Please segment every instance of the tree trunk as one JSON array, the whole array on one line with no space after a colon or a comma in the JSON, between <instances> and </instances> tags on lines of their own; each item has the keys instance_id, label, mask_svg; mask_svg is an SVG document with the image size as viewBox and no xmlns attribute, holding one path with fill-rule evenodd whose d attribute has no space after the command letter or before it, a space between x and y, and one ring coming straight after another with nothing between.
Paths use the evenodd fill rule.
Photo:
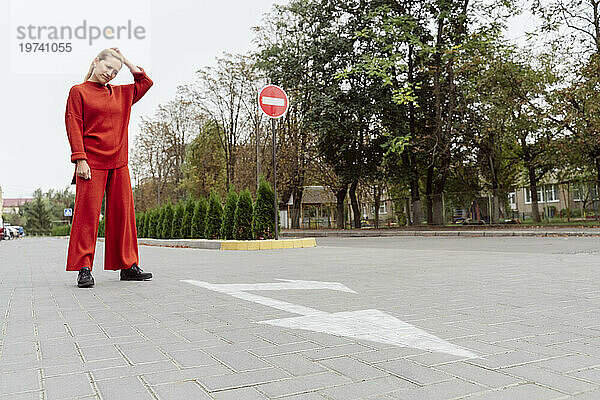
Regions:
<instances>
[{"instance_id":1,"label":"tree trunk","mask_svg":"<svg viewBox=\"0 0 600 400\"><path fill-rule=\"evenodd\" d=\"M534 167L529 167L528 172L531 196L532 217L535 223L541 222L541 219L539 213L538 201L537 180Z\"/></svg>"},{"instance_id":2,"label":"tree trunk","mask_svg":"<svg viewBox=\"0 0 600 400\"><path fill-rule=\"evenodd\" d=\"M415 155L412 148L410 146L405 153L407 153L406 158L410 173L409 178L413 216L411 221L410 210L408 210L407 217L408 223L411 225L420 225L423 218L423 210L420 197L419 186L419 173ZM412 139L416 137L415 107L413 102L411 101L408 108L409 114L409 131ZM408 60L408 79L410 84L414 85L414 76L413 45L409 45Z\"/></svg>"},{"instance_id":3,"label":"tree trunk","mask_svg":"<svg viewBox=\"0 0 600 400\"><path fill-rule=\"evenodd\" d=\"M432 211L432 223L435 225L445 225L444 212L444 202L443 195L450 163L450 156L446 151L442 156L441 164L438 171L438 176L434 183L433 188Z\"/></svg>"},{"instance_id":4,"label":"tree trunk","mask_svg":"<svg viewBox=\"0 0 600 400\"><path fill-rule=\"evenodd\" d=\"M361 216L360 209L356 195L356 191L358 183L358 178L351 183L349 193L352 209L354 216L354 228L361 228Z\"/></svg>"},{"instance_id":5,"label":"tree trunk","mask_svg":"<svg viewBox=\"0 0 600 400\"><path fill-rule=\"evenodd\" d=\"M345 229L345 222L344 213L345 209L344 204L347 192L347 184L346 184L336 192L336 225L338 229Z\"/></svg>"},{"instance_id":6,"label":"tree trunk","mask_svg":"<svg viewBox=\"0 0 600 400\"><path fill-rule=\"evenodd\" d=\"M426 212L427 224L433 224L433 205L432 201L433 191L433 182L434 166L429 166L427 171L426 188Z\"/></svg>"},{"instance_id":7,"label":"tree trunk","mask_svg":"<svg viewBox=\"0 0 600 400\"><path fill-rule=\"evenodd\" d=\"M490 223L498 223L499 217L498 191L498 187L499 187L497 170L495 166L496 164L493 156L490 154L488 156L491 174L492 186L492 210L490 210ZM494 147L492 142L492 148Z\"/></svg>"},{"instance_id":8,"label":"tree trunk","mask_svg":"<svg viewBox=\"0 0 600 400\"><path fill-rule=\"evenodd\" d=\"M375 209L374 218L374 225L375 229L379 229L379 211L381 194L381 190L379 185L374 186L374 203Z\"/></svg>"},{"instance_id":9,"label":"tree trunk","mask_svg":"<svg viewBox=\"0 0 600 400\"><path fill-rule=\"evenodd\" d=\"M442 95L441 91L442 55L442 46L444 22L444 17L440 16L438 19L436 41L436 50L433 57L434 63L433 91L435 116L435 136L436 144L444 152L443 148L447 145L444 137L444 133L442 123ZM436 182L434 190L434 167L432 164L428 170L427 182L429 191L428 196L428 224L440 225L442 220L441 192L439 192L439 183ZM437 172L444 172L441 168ZM439 177L435 180L438 181Z\"/></svg>"},{"instance_id":10,"label":"tree trunk","mask_svg":"<svg viewBox=\"0 0 600 400\"><path fill-rule=\"evenodd\" d=\"M433 221L433 225L445 225L443 206L444 208L443 199L443 193L438 193L437 192L433 195L432 208L433 216L432 214Z\"/></svg>"}]
</instances>

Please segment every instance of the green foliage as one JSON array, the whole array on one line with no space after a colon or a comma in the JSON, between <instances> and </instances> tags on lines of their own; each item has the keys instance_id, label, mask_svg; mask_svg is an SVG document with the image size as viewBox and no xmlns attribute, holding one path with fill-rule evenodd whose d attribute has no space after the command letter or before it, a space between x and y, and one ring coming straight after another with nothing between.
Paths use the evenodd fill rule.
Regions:
<instances>
[{"instance_id":1,"label":"green foliage","mask_svg":"<svg viewBox=\"0 0 600 400\"><path fill-rule=\"evenodd\" d=\"M226 175L225 154L219 138L220 134L218 125L211 121L204 124L198 136L193 139L191 143L187 146L184 163L182 169L184 177L182 181L181 185L189 195L195 198L208 196L211 190L215 190L221 192L225 189Z\"/></svg>"},{"instance_id":2,"label":"green foliage","mask_svg":"<svg viewBox=\"0 0 600 400\"><path fill-rule=\"evenodd\" d=\"M153 211L152 209L148 210L144 213L143 231L141 236L140 237L146 238L151 237L149 234L151 227L150 229L151 218Z\"/></svg>"},{"instance_id":3,"label":"green foliage","mask_svg":"<svg viewBox=\"0 0 600 400\"><path fill-rule=\"evenodd\" d=\"M14 213L4 214L3 217L4 222L9 224L12 225L19 226L23 226L23 227L27 226L27 220L25 216L24 215L24 211L21 207L18 213Z\"/></svg>"},{"instance_id":4,"label":"green foliage","mask_svg":"<svg viewBox=\"0 0 600 400\"><path fill-rule=\"evenodd\" d=\"M166 239L172 239L172 234L174 214L174 210L172 204L169 202L164 208L164 212L162 224L162 229L161 238Z\"/></svg>"},{"instance_id":5,"label":"green foliage","mask_svg":"<svg viewBox=\"0 0 600 400\"><path fill-rule=\"evenodd\" d=\"M30 234L39 235L46 235L51 233L51 217L49 202L48 198L42 193L41 189L37 189L34 193L34 200L24 206L24 216L28 219L25 228Z\"/></svg>"},{"instance_id":6,"label":"green foliage","mask_svg":"<svg viewBox=\"0 0 600 400\"><path fill-rule=\"evenodd\" d=\"M208 201L202 197L195 202L194 212L193 214L191 230L191 238L204 238L205 224L208 207Z\"/></svg>"},{"instance_id":7,"label":"green foliage","mask_svg":"<svg viewBox=\"0 0 600 400\"><path fill-rule=\"evenodd\" d=\"M182 221L182 238L192 238L191 233L193 217L194 215L195 203L191 197L188 197L187 202L186 200L184 214Z\"/></svg>"},{"instance_id":8,"label":"green foliage","mask_svg":"<svg viewBox=\"0 0 600 400\"><path fill-rule=\"evenodd\" d=\"M204 237L208 239L220 239L220 233L221 229L223 214L223 210L220 197L215 191L212 191L209 197L208 204L208 210L206 216L205 229L204 233Z\"/></svg>"},{"instance_id":9,"label":"green foliage","mask_svg":"<svg viewBox=\"0 0 600 400\"><path fill-rule=\"evenodd\" d=\"M172 229L171 234L171 238L178 239L183 237L183 222L185 211L185 207L183 203L179 202L175 208L174 212Z\"/></svg>"},{"instance_id":10,"label":"green foliage","mask_svg":"<svg viewBox=\"0 0 600 400\"><path fill-rule=\"evenodd\" d=\"M52 228L51 233L52 236L69 236L70 232L71 226L67 224L63 225L57 225Z\"/></svg>"},{"instance_id":11,"label":"green foliage","mask_svg":"<svg viewBox=\"0 0 600 400\"><path fill-rule=\"evenodd\" d=\"M156 209L157 213L157 219L154 234L154 238L161 239L162 237L162 228L165 215L166 208L166 204Z\"/></svg>"},{"instance_id":12,"label":"green foliage","mask_svg":"<svg viewBox=\"0 0 600 400\"><path fill-rule=\"evenodd\" d=\"M137 237L139 238L144 237L144 213L136 213L135 217L136 225Z\"/></svg>"},{"instance_id":13,"label":"green foliage","mask_svg":"<svg viewBox=\"0 0 600 400\"><path fill-rule=\"evenodd\" d=\"M254 238L259 239L270 239L274 238L274 220L275 216L274 201L274 191L264 177L261 177L257 194L256 201L253 212L253 225L252 229Z\"/></svg>"},{"instance_id":14,"label":"green foliage","mask_svg":"<svg viewBox=\"0 0 600 400\"><path fill-rule=\"evenodd\" d=\"M98 232L97 236L100 237L105 237L105 219L103 218L99 223L98 228Z\"/></svg>"},{"instance_id":15,"label":"green foliage","mask_svg":"<svg viewBox=\"0 0 600 400\"><path fill-rule=\"evenodd\" d=\"M233 238L237 240L250 240L253 238L252 231L252 224L253 206L250 191L246 189L242 191L239 195L234 215Z\"/></svg>"},{"instance_id":16,"label":"green foliage","mask_svg":"<svg viewBox=\"0 0 600 400\"><path fill-rule=\"evenodd\" d=\"M158 208L154 208L147 212L148 215L149 213L149 219L148 224L146 230L146 237L151 238L156 238L157 236L157 228L159 220L160 212Z\"/></svg>"},{"instance_id":17,"label":"green foliage","mask_svg":"<svg viewBox=\"0 0 600 400\"><path fill-rule=\"evenodd\" d=\"M232 186L230 189L226 199L226 202L224 210L220 236L224 239L229 240L234 239L234 222L235 212L238 200L238 196Z\"/></svg>"}]
</instances>

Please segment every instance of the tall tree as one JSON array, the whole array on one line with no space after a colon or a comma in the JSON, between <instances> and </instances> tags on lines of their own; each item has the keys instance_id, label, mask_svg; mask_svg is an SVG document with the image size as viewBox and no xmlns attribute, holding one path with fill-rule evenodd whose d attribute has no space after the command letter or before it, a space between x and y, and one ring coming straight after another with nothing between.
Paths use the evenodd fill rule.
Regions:
<instances>
[{"instance_id":1,"label":"tall tree","mask_svg":"<svg viewBox=\"0 0 600 400\"><path fill-rule=\"evenodd\" d=\"M245 113L249 110L245 105L249 98L257 95L251 91L253 86L248 84L248 80L253 78L253 66L248 56L226 54L221 58L217 58L217 68L206 67L197 71L198 79L195 85L188 88L192 94L195 104L205 111L212 121L216 124L219 141L225 158L226 170L226 189L228 190L235 177L236 163L236 148L248 133L246 129L250 117Z\"/></svg>"}]
</instances>

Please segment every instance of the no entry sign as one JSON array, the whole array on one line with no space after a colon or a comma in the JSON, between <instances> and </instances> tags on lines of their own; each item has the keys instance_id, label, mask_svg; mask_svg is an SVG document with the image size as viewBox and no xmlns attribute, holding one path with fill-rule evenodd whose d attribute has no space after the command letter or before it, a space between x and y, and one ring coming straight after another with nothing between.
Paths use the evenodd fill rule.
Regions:
<instances>
[{"instance_id":1,"label":"no entry sign","mask_svg":"<svg viewBox=\"0 0 600 400\"><path fill-rule=\"evenodd\" d=\"M260 91L258 99L261 110L270 118L280 118L286 113L289 104L287 95L283 89L275 85L267 85Z\"/></svg>"}]
</instances>

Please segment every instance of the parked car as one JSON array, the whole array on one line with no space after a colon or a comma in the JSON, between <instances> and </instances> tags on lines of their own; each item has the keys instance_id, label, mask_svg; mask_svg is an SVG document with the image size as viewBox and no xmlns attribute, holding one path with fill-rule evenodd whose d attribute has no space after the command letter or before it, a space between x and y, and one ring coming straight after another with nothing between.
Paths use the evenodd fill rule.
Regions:
<instances>
[{"instance_id":1,"label":"parked car","mask_svg":"<svg viewBox=\"0 0 600 400\"><path fill-rule=\"evenodd\" d=\"M21 237L19 226L16 226L5 224L4 228L5 232L5 238L8 239L16 239Z\"/></svg>"},{"instance_id":2,"label":"parked car","mask_svg":"<svg viewBox=\"0 0 600 400\"><path fill-rule=\"evenodd\" d=\"M5 240L9 240L14 238L13 232L10 226L9 225L5 225L4 227L3 234L3 239Z\"/></svg>"}]
</instances>

